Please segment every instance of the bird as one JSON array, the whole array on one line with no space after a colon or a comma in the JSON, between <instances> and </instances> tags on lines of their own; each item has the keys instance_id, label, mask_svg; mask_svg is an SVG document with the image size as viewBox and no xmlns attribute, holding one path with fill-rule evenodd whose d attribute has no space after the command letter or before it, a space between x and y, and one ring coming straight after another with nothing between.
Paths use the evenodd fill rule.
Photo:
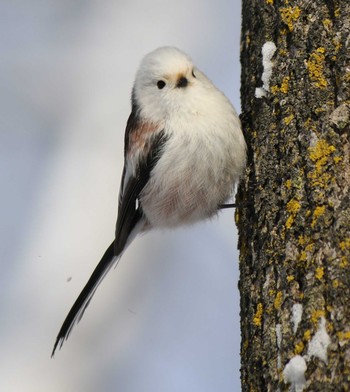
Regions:
<instances>
[{"instance_id":1,"label":"bird","mask_svg":"<svg viewBox=\"0 0 350 392\"><path fill-rule=\"evenodd\" d=\"M116 264L128 246L138 234L154 229L173 228L194 223L215 216L221 208L230 207L226 203L242 175L246 164L246 145L239 118L236 111L229 100L193 63L190 57L178 48L170 46L163 46L152 51L143 58L136 74L131 96L131 113L127 121L124 142L124 162L119 193L118 210L114 240L107 249L67 315L57 336L51 357L53 357L57 348L61 348L76 323L80 321L97 288L112 266Z\"/></svg>"}]
</instances>

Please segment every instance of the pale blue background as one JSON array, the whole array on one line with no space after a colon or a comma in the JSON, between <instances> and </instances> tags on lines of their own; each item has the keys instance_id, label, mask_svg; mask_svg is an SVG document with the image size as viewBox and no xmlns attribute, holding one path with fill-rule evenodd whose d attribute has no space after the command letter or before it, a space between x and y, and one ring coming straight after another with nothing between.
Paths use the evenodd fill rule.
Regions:
<instances>
[{"instance_id":1,"label":"pale blue background","mask_svg":"<svg viewBox=\"0 0 350 392\"><path fill-rule=\"evenodd\" d=\"M239 110L239 59L240 5L238 1L163 0L133 1L3 0L0 4L0 167L1 193L0 245L1 253L0 310L0 390L7 392L94 392L98 391L143 392L239 392L239 312L237 239L232 210L221 211L219 218L196 226L169 232L150 234L136 240L128 250L117 268L110 273L98 290L81 323L76 327L61 351L51 361L50 354L58 330L67 312L113 236L120 176L122 168L123 133L130 108L130 92L139 60L148 52L161 45L175 45L189 53L197 64L232 101Z\"/></svg>"}]
</instances>

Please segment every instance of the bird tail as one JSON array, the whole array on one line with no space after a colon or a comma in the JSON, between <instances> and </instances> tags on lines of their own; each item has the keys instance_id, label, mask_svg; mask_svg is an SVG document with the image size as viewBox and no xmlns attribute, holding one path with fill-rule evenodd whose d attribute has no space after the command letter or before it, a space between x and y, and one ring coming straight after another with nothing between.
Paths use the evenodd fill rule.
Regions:
<instances>
[{"instance_id":1,"label":"bird tail","mask_svg":"<svg viewBox=\"0 0 350 392\"><path fill-rule=\"evenodd\" d=\"M109 247L108 247L100 261L93 272L91 276L73 305L64 321L56 339L51 356L52 358L57 347L61 348L64 342L68 337L74 325L80 321L88 305L98 286L111 268L120 258L121 254L116 256L114 251L115 245L114 240Z\"/></svg>"}]
</instances>

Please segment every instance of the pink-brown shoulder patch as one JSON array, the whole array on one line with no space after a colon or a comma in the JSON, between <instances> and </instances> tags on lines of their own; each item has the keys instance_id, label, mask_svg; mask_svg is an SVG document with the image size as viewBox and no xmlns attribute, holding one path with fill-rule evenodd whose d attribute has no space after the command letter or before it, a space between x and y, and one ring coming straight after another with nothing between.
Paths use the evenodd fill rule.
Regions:
<instances>
[{"instance_id":1,"label":"pink-brown shoulder patch","mask_svg":"<svg viewBox=\"0 0 350 392\"><path fill-rule=\"evenodd\" d=\"M129 149L127 153L129 156L141 151L146 153L149 151L144 151L147 146L147 142L152 134L157 131L160 127L156 124L151 122L140 122L137 127L132 130L129 135Z\"/></svg>"}]
</instances>

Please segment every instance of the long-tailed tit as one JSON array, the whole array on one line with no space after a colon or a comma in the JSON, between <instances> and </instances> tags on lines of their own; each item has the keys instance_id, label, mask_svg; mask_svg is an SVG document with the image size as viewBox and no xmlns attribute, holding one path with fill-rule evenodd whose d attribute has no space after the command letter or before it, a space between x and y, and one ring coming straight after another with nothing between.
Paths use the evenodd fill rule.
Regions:
<instances>
[{"instance_id":1,"label":"long-tailed tit","mask_svg":"<svg viewBox=\"0 0 350 392\"><path fill-rule=\"evenodd\" d=\"M124 167L121 181L115 239L108 248L66 317L57 337L52 354L67 338L74 324L80 320L99 284L110 269L119 259L126 248L138 233L155 228L166 228L193 223L213 216L232 194L233 189L244 169L246 160L246 146L238 116L230 102L192 62L188 56L174 47L161 47L145 56L137 72L132 94L132 109L125 131Z\"/></svg>"}]
</instances>

